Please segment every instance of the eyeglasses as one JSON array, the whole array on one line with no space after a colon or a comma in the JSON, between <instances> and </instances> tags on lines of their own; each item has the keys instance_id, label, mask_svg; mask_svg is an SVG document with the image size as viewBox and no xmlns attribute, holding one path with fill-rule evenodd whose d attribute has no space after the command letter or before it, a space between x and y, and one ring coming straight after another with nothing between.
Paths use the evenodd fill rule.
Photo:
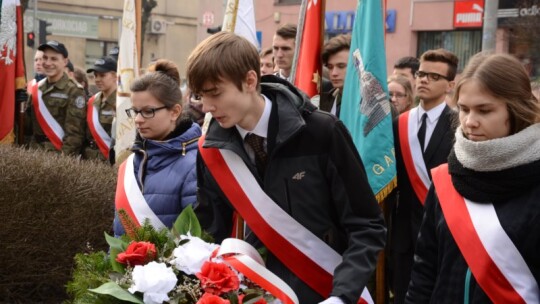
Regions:
<instances>
[{"instance_id":1,"label":"eyeglasses","mask_svg":"<svg viewBox=\"0 0 540 304\"><path fill-rule=\"evenodd\" d=\"M414 75L418 78L422 78L427 76L429 81L437 81L442 78L449 81L448 77L437 73L429 72L417 71Z\"/></svg>"},{"instance_id":2,"label":"eyeglasses","mask_svg":"<svg viewBox=\"0 0 540 304\"><path fill-rule=\"evenodd\" d=\"M389 92L389 95L390 99L394 97L397 99L399 99L407 97L407 94L399 93Z\"/></svg>"},{"instance_id":3,"label":"eyeglasses","mask_svg":"<svg viewBox=\"0 0 540 304\"><path fill-rule=\"evenodd\" d=\"M152 118L155 116L155 112L167 108L167 106L161 106L163 107L153 108L148 108L140 110L137 110L133 108L125 109L126 113L129 118L135 118L139 113L144 118Z\"/></svg>"}]
</instances>

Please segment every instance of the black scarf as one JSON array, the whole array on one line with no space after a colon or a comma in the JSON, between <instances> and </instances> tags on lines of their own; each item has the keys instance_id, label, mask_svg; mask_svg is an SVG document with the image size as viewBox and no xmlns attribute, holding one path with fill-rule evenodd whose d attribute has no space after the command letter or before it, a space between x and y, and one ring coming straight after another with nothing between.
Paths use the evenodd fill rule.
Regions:
<instances>
[{"instance_id":1,"label":"black scarf","mask_svg":"<svg viewBox=\"0 0 540 304\"><path fill-rule=\"evenodd\" d=\"M449 171L452 177L453 184L457 191L464 197L472 201L495 203L498 201L504 201L517 196L525 192L534 186L540 184L540 160L526 164L498 171L486 172L480 172L465 168L458 160L453 149L448 158Z\"/></svg>"}]
</instances>

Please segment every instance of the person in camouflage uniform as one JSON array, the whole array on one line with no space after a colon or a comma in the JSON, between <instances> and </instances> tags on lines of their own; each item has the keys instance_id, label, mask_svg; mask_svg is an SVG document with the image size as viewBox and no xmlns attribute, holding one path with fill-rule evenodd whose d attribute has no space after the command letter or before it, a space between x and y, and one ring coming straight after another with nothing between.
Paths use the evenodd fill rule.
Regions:
<instances>
[{"instance_id":1,"label":"person in camouflage uniform","mask_svg":"<svg viewBox=\"0 0 540 304\"><path fill-rule=\"evenodd\" d=\"M111 137L112 124L116 111L117 69L117 65L116 61L113 57L107 56L100 59L96 60L93 67L87 70L87 73L94 73L96 85L100 91L92 97L88 105L89 108L92 102L93 111L97 111L97 115L99 123L108 136ZM90 124L92 124L91 117L88 117L90 110L87 113L87 123L86 134L83 154L83 158L88 159L99 159L105 161L108 157L99 149L97 141L100 138L95 138L96 134L93 134Z\"/></svg>"},{"instance_id":2,"label":"person in camouflage uniform","mask_svg":"<svg viewBox=\"0 0 540 304\"><path fill-rule=\"evenodd\" d=\"M49 137L44 131L38 120L37 114L34 108L33 100L34 90L29 94L28 105L26 112L27 129L31 132L30 147L60 152L67 155L80 155L85 134L86 104L83 89L78 83L68 77L64 70L67 63L68 51L62 43L53 40L39 46L37 49L43 51L43 67L46 78L39 82L37 90L41 91L43 103L46 108L40 111L48 110L52 117L63 130L63 135L60 146L55 146Z\"/></svg>"}]
</instances>

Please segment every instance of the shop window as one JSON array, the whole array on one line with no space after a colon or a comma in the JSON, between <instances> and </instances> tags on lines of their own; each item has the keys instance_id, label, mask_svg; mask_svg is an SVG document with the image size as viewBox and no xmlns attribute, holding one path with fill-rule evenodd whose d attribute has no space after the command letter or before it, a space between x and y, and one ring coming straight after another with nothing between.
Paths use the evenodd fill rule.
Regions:
<instances>
[{"instance_id":1,"label":"shop window","mask_svg":"<svg viewBox=\"0 0 540 304\"><path fill-rule=\"evenodd\" d=\"M459 58L458 72L461 72L468 61L472 56L481 51L482 43L482 34L481 30L476 30L472 31L444 31L418 32L418 58L426 51L431 49L444 48L454 53Z\"/></svg>"}]
</instances>

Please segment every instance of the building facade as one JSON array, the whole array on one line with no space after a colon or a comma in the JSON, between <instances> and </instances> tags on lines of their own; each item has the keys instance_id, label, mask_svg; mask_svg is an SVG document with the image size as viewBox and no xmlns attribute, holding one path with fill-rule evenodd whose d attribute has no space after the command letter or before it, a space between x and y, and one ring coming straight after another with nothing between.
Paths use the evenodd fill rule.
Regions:
<instances>
[{"instance_id":1,"label":"building facade","mask_svg":"<svg viewBox=\"0 0 540 304\"><path fill-rule=\"evenodd\" d=\"M393 63L403 56L419 56L426 50L436 48L445 48L455 53L460 59L459 70L462 70L469 58L481 50L482 38L483 13L486 0L387 0L387 14L386 55L389 74L392 69ZM540 6L540 0L499 0L498 27L496 34L496 52L509 53L518 57L529 71L531 78L540 78ZM301 0L255 0L257 30L261 31L263 47L271 46L273 34L278 27L285 23L297 24ZM342 0L338 1L326 0L326 38L339 33L346 33L351 31L357 4L357 0Z\"/></svg>"},{"instance_id":2,"label":"building facade","mask_svg":"<svg viewBox=\"0 0 540 304\"><path fill-rule=\"evenodd\" d=\"M427 49L443 47L455 52L460 59L460 70L472 55L481 50L483 13L485 0L386 0L387 10L386 56L390 73L394 62L402 56L419 56ZM104 55L118 43L123 0L95 0L91 2L84 0L38 0L37 18L52 22L50 39L56 39L65 43L74 65L86 69L98 58ZM156 0L157 6L152 10L150 19L145 29L141 67L147 66L151 61L161 58L170 59L177 63L182 74L185 70L185 63L190 52L200 41L209 36L208 30L215 30L222 24L224 10L227 0ZM496 51L515 54L529 71L532 78L540 76L540 0L499 0L498 27L496 34ZM297 24L301 0L253 0L258 37L262 48L271 47L273 34L280 25L287 23ZM351 33L358 0L326 0L325 33L326 38L342 33ZM25 32L35 31L33 24L34 19L33 4L35 0L30 0L29 8L25 11ZM32 76L33 49L27 47L26 54L28 76Z\"/></svg>"},{"instance_id":3,"label":"building facade","mask_svg":"<svg viewBox=\"0 0 540 304\"><path fill-rule=\"evenodd\" d=\"M123 0L96 0L92 1L78 0L39 0L35 16L33 8L34 0L30 0L24 15L24 28L27 33L32 31L36 33L35 48L39 45L38 29L34 27L34 17L51 23L47 30L53 34L46 37L57 40L65 44L68 50L71 62L76 66L85 70L94 64L95 60L108 54L109 50L118 45L120 34L120 26L123 10ZM143 28L145 32L141 63L142 68L146 67L152 61L161 58L167 58L177 63L182 74L185 69L185 60L198 41L199 20L198 15L200 2L196 0L157 0L157 6L152 10L147 25ZM32 78L33 70L32 66L34 49L26 47L25 56L27 67L27 76Z\"/></svg>"}]
</instances>

